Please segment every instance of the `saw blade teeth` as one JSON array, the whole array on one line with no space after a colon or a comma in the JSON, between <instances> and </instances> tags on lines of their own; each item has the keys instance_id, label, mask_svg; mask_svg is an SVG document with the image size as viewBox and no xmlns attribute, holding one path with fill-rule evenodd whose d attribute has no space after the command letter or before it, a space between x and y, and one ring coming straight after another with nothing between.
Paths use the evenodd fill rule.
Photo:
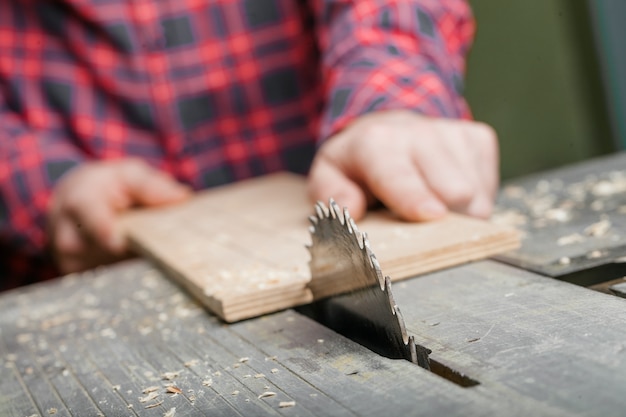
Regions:
<instances>
[{"instance_id":1,"label":"saw blade teeth","mask_svg":"<svg viewBox=\"0 0 626 417\"><path fill-rule=\"evenodd\" d=\"M350 216L348 221L350 225L350 227L355 235L359 234L359 230L356 224L356 223L352 217L351 218Z\"/></svg>"},{"instance_id":2,"label":"saw blade teeth","mask_svg":"<svg viewBox=\"0 0 626 417\"><path fill-rule=\"evenodd\" d=\"M309 216L308 219L312 226L315 227L318 223L318 218L315 216Z\"/></svg>"},{"instance_id":3,"label":"saw blade teeth","mask_svg":"<svg viewBox=\"0 0 626 417\"><path fill-rule=\"evenodd\" d=\"M409 338L406 329L404 320L401 312L398 306L396 304L394 307L395 316L397 320L399 326L401 330L402 339L405 346L408 346L409 342Z\"/></svg>"},{"instance_id":4,"label":"saw blade teeth","mask_svg":"<svg viewBox=\"0 0 626 417\"><path fill-rule=\"evenodd\" d=\"M391 282L390 277L386 276L384 278L384 291L387 293L392 312L395 314L395 309L394 309L397 304L396 304L395 300L391 291Z\"/></svg>"},{"instance_id":5,"label":"saw blade teeth","mask_svg":"<svg viewBox=\"0 0 626 417\"><path fill-rule=\"evenodd\" d=\"M373 253L369 252L369 257L372 269L379 271L381 270L380 265L376 257ZM384 286L380 288L383 289L384 287Z\"/></svg>"},{"instance_id":6,"label":"saw blade teeth","mask_svg":"<svg viewBox=\"0 0 626 417\"><path fill-rule=\"evenodd\" d=\"M408 345L409 339L405 324L404 319L399 307L395 301L391 289L391 280L389 276L385 276L384 281L385 287L384 289L388 297L388 299L392 312L395 316L401 331L402 338L405 345Z\"/></svg>"},{"instance_id":7,"label":"saw blade teeth","mask_svg":"<svg viewBox=\"0 0 626 417\"><path fill-rule=\"evenodd\" d=\"M346 206L343 209L343 214L344 224L350 234L354 234L354 231L352 227L353 222L348 210Z\"/></svg>"},{"instance_id":8,"label":"saw blade teeth","mask_svg":"<svg viewBox=\"0 0 626 417\"><path fill-rule=\"evenodd\" d=\"M378 281L379 286L381 291L385 291L385 278L383 274L378 261L376 257L371 251L369 257L372 269L374 272Z\"/></svg>"},{"instance_id":9,"label":"saw blade teeth","mask_svg":"<svg viewBox=\"0 0 626 417\"><path fill-rule=\"evenodd\" d=\"M417 353L417 349L414 336L410 336L408 341L408 345L410 354L410 360L413 364L418 362Z\"/></svg>"},{"instance_id":10,"label":"saw blade teeth","mask_svg":"<svg viewBox=\"0 0 626 417\"><path fill-rule=\"evenodd\" d=\"M329 201L329 206L331 214L332 217L339 220L340 224L343 225L345 224L345 220L343 217L341 209L338 204L333 200L335 199L330 198Z\"/></svg>"},{"instance_id":11,"label":"saw blade teeth","mask_svg":"<svg viewBox=\"0 0 626 417\"><path fill-rule=\"evenodd\" d=\"M366 232L364 232L361 234L362 238L362 244L361 249L365 250L369 250L371 252L370 244L369 243L368 236Z\"/></svg>"},{"instance_id":12,"label":"saw blade teeth","mask_svg":"<svg viewBox=\"0 0 626 417\"><path fill-rule=\"evenodd\" d=\"M323 202L319 201L317 201L315 205L315 209L317 216L320 220L322 220L327 217L327 210Z\"/></svg>"},{"instance_id":13,"label":"saw blade teeth","mask_svg":"<svg viewBox=\"0 0 626 417\"><path fill-rule=\"evenodd\" d=\"M357 243L359 247L359 249L363 250L365 246L364 245L365 233L359 232L361 233L358 233Z\"/></svg>"}]
</instances>

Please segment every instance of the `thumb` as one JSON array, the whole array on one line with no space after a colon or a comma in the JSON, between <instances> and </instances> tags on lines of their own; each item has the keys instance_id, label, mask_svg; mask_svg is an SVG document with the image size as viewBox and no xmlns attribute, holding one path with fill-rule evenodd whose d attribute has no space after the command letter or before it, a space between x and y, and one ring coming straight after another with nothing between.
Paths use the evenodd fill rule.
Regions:
<instances>
[{"instance_id":1,"label":"thumb","mask_svg":"<svg viewBox=\"0 0 626 417\"><path fill-rule=\"evenodd\" d=\"M124 161L118 171L121 178L132 203L147 206L155 206L175 203L186 199L191 196L191 191L189 187L176 181L173 177L166 173L153 168L143 161L134 159Z\"/></svg>"},{"instance_id":2,"label":"thumb","mask_svg":"<svg viewBox=\"0 0 626 417\"><path fill-rule=\"evenodd\" d=\"M321 158L315 161L312 167L309 175L308 184L309 196L314 201L318 200L328 204L330 197L334 199L341 208L346 207L354 220L359 220L365 215L367 208L367 199L365 194L361 187L349 178L336 166L326 159Z\"/></svg>"}]
</instances>

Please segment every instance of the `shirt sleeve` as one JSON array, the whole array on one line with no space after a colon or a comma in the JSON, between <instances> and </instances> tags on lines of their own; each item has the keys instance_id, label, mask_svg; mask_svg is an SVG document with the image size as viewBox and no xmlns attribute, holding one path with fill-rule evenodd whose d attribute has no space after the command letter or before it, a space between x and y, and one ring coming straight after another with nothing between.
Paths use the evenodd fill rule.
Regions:
<instances>
[{"instance_id":1,"label":"shirt sleeve","mask_svg":"<svg viewBox=\"0 0 626 417\"><path fill-rule=\"evenodd\" d=\"M326 105L322 117L320 138L323 140L340 130L357 117L372 111L399 109L411 109L424 115L454 118L471 118L470 111L462 95L466 56L474 36L475 25L470 6L463 0L313 0L317 27L317 34L322 56L322 74L326 96Z\"/></svg>"},{"instance_id":2,"label":"shirt sleeve","mask_svg":"<svg viewBox=\"0 0 626 417\"><path fill-rule=\"evenodd\" d=\"M85 159L84 155L72 143L71 139L53 130L39 131L32 126L37 124L36 119L26 122L23 118L36 118L37 114L18 115L14 112L0 89L0 246L9 247L24 254L39 255L47 244L45 231L47 206L54 186L65 173Z\"/></svg>"}]
</instances>

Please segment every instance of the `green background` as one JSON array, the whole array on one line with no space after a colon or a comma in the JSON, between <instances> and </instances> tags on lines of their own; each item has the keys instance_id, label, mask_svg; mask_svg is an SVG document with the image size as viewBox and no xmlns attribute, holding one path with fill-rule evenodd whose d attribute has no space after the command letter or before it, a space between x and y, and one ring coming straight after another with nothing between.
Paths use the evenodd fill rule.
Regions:
<instances>
[{"instance_id":1,"label":"green background","mask_svg":"<svg viewBox=\"0 0 626 417\"><path fill-rule=\"evenodd\" d=\"M478 25L476 40L469 58L466 85L466 95L476 119L489 123L498 131L501 150L501 172L504 179L542 170L578 161L615 150L591 27L591 19L585 0L470 0Z\"/></svg>"}]
</instances>

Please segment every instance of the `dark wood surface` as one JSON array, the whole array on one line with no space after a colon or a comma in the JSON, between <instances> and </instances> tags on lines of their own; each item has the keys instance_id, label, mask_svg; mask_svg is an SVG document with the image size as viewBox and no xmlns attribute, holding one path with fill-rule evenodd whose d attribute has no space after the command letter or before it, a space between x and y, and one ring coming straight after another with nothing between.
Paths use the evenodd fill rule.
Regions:
<instances>
[{"instance_id":1,"label":"dark wood surface","mask_svg":"<svg viewBox=\"0 0 626 417\"><path fill-rule=\"evenodd\" d=\"M293 311L287 311L227 326L198 305L146 262L137 261L87 274L3 294L0 298L0 414L9 416L52 415L163 416L175 407L175 416L216 415L297 415L301 416L338 415L364 415L379 416L389 414L471 416L497 413L497 402L487 394L462 388L406 361L383 358ZM150 387L156 387L157 398L143 402ZM177 394L166 392L169 383L182 391ZM295 401L295 406L280 408L280 402ZM277 394L258 399L265 391Z\"/></svg>"},{"instance_id":2,"label":"dark wood surface","mask_svg":"<svg viewBox=\"0 0 626 417\"><path fill-rule=\"evenodd\" d=\"M481 383L475 390L484 390L521 401L532 401L577 415L623 415L626 408L626 300L535 274L493 261L485 261L437 273L394 285L395 300L401 308L406 321L409 334L415 335L417 342L433 350L432 358L466 374Z\"/></svg>"},{"instance_id":3,"label":"dark wood surface","mask_svg":"<svg viewBox=\"0 0 626 417\"><path fill-rule=\"evenodd\" d=\"M620 153L543 173L536 174L504 184L498 200L498 208L494 219L505 224L514 224L525 232L526 238L522 240L521 248L498 258L506 262L553 277L563 277L600 266L614 264L600 272L604 275L615 275L626 274L626 263L613 261L626 255L626 153ZM588 227L604 220L611 226L603 233L593 236L591 230L585 231ZM588 283L592 283L595 277L588 277Z\"/></svg>"},{"instance_id":4,"label":"dark wood surface","mask_svg":"<svg viewBox=\"0 0 626 417\"><path fill-rule=\"evenodd\" d=\"M146 261L131 261L0 295L0 415L13 416L153 416L239 415L362 416L398 415L473 416L492 415L619 416L626 408L626 300L493 261L478 262L394 284L393 292L405 318L409 334L431 350L437 369L478 382L466 388L407 362L383 358L291 309L228 326L199 306L183 291ZM613 193L603 204L612 226L607 233L576 245L556 245L555 240L566 233L578 233L603 213L581 207L567 222L538 221L544 225L527 229L526 246L506 260L528 269L566 277L553 269L554 258L570 257L569 272L597 267L598 263L612 264L626 242L622 236L621 194ZM620 155L562 171L562 177L576 183L617 170L625 156ZM546 185L537 185L538 178L522 180L523 189L539 188L544 197ZM619 279L604 286L607 293L626 293ZM584 254L598 250L604 253L591 261ZM559 175L548 178L548 186L558 185ZM598 281L611 279L595 269Z\"/></svg>"}]
</instances>

